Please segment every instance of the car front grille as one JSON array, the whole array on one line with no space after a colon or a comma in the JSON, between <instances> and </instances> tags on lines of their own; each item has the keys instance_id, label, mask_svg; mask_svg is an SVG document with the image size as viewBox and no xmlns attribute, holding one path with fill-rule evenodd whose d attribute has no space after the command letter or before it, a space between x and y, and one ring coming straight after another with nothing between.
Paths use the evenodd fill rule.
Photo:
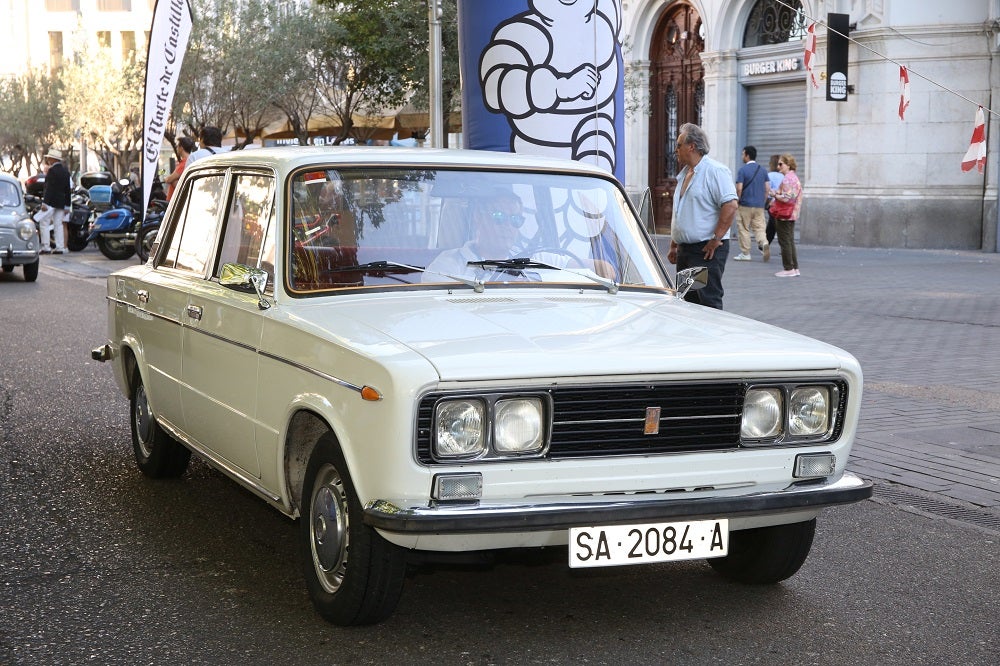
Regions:
<instances>
[{"instance_id":1,"label":"car front grille","mask_svg":"<svg viewBox=\"0 0 1000 666\"><path fill-rule=\"evenodd\" d=\"M542 392L550 396L553 409L551 443L547 457L551 459L685 452L738 448L744 394L747 385L742 382L697 383L643 384L555 388ZM417 456L422 463L433 463L430 448L435 402L447 394L429 394L421 400L418 417ZM658 433L646 435L644 428L649 412L660 409Z\"/></svg>"}]
</instances>

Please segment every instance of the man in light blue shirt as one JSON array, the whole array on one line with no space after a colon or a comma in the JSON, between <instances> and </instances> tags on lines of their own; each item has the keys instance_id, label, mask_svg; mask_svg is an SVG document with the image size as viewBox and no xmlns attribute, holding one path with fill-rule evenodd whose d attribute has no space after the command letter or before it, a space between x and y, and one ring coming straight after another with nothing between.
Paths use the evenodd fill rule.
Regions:
<instances>
[{"instance_id":1,"label":"man in light blue shirt","mask_svg":"<svg viewBox=\"0 0 1000 666\"><path fill-rule=\"evenodd\" d=\"M731 171L725 165L706 156L710 148L706 133L697 125L685 123L680 129L676 145L678 162L684 165L677 177L678 184L673 200L673 216L671 224L671 243L667 258L679 271L696 266L708 267L708 284L700 290L687 292L686 300L722 310L723 289L722 278L729 249L729 232L738 208L738 198Z\"/></svg>"}]
</instances>

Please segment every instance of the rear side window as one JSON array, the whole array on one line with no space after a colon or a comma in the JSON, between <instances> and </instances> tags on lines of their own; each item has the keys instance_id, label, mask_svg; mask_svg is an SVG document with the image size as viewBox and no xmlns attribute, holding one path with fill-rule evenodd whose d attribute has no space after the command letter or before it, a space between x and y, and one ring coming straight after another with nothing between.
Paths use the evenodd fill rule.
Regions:
<instances>
[{"instance_id":1,"label":"rear side window","mask_svg":"<svg viewBox=\"0 0 1000 666\"><path fill-rule=\"evenodd\" d=\"M187 195L182 209L179 213L162 266L203 275L210 262L215 244L220 209L222 205L225 181L225 174L217 174L198 178L189 184Z\"/></svg>"}]
</instances>

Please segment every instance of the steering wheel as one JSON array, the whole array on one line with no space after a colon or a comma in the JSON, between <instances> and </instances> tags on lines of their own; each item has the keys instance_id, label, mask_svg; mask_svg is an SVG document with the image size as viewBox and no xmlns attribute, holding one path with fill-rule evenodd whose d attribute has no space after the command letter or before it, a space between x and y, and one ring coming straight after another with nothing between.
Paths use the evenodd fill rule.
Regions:
<instances>
[{"instance_id":1,"label":"steering wheel","mask_svg":"<svg viewBox=\"0 0 1000 666\"><path fill-rule=\"evenodd\" d=\"M566 248L546 246L542 246L531 249L531 257L533 258L542 253L549 253L569 258L575 263L567 265L566 268L586 268L590 263L582 259L577 255ZM542 263L547 263L541 260Z\"/></svg>"}]
</instances>

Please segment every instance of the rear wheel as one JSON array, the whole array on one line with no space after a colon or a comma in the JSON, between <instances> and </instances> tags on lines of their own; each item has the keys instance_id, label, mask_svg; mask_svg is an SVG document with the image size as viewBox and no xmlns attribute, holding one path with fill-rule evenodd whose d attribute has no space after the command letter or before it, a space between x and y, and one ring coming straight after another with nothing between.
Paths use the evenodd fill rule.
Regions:
<instances>
[{"instance_id":1,"label":"rear wheel","mask_svg":"<svg viewBox=\"0 0 1000 666\"><path fill-rule=\"evenodd\" d=\"M405 555L402 549L388 542L363 522L361 505L348 474L345 461L334 436L328 433L318 443L310 459L305 476L300 524L300 544L307 587L315 608L327 621L344 626L376 623L388 617L395 608L402 591L406 567Z\"/></svg>"},{"instance_id":2,"label":"rear wheel","mask_svg":"<svg viewBox=\"0 0 1000 666\"><path fill-rule=\"evenodd\" d=\"M73 252L78 252L84 250L88 244L87 240L89 233L85 227L70 227L70 231L67 240L67 248Z\"/></svg>"},{"instance_id":3,"label":"rear wheel","mask_svg":"<svg viewBox=\"0 0 1000 666\"><path fill-rule=\"evenodd\" d=\"M134 453L138 467L149 478L173 478L181 476L188 467L191 451L174 439L160 427L150 410L146 393L140 374L136 371L133 378L130 402L131 430Z\"/></svg>"},{"instance_id":4,"label":"rear wheel","mask_svg":"<svg viewBox=\"0 0 1000 666\"><path fill-rule=\"evenodd\" d=\"M729 553L726 557L709 559L708 563L723 576L734 581L751 584L773 584L789 578L796 573L805 561L810 551L815 531L816 519L811 521L731 532L729 542Z\"/></svg>"},{"instance_id":5,"label":"rear wheel","mask_svg":"<svg viewBox=\"0 0 1000 666\"><path fill-rule=\"evenodd\" d=\"M137 236L135 243L135 251L141 263L147 263L151 248L156 239L159 229L158 225L153 227L147 227L141 230Z\"/></svg>"},{"instance_id":6,"label":"rear wheel","mask_svg":"<svg viewBox=\"0 0 1000 666\"><path fill-rule=\"evenodd\" d=\"M120 239L107 239L103 237L98 237L96 241L98 248L103 255L109 259L116 260L123 260L131 258L135 253L134 243L130 242L127 243Z\"/></svg>"},{"instance_id":7,"label":"rear wheel","mask_svg":"<svg viewBox=\"0 0 1000 666\"><path fill-rule=\"evenodd\" d=\"M39 270L40 262L37 258L36 261L32 263L23 265L24 276L25 282L33 282L37 280Z\"/></svg>"}]
</instances>

